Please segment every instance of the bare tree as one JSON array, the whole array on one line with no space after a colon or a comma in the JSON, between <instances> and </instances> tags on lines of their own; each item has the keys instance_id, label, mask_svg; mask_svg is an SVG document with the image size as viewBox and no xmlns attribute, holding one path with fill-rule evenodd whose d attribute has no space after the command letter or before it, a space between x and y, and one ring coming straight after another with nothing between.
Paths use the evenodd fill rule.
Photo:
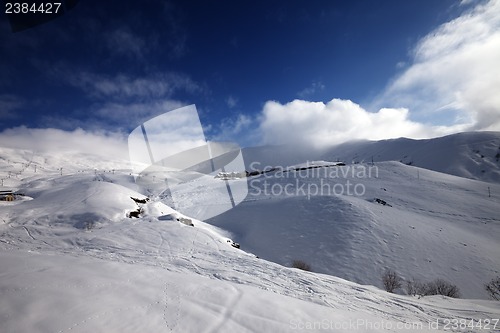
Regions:
<instances>
[{"instance_id":1,"label":"bare tree","mask_svg":"<svg viewBox=\"0 0 500 333\"><path fill-rule=\"evenodd\" d=\"M417 282L413 279L411 280L406 281L405 288L405 292L406 290L407 295L413 296L417 295L417 291L416 284Z\"/></svg>"},{"instance_id":2,"label":"bare tree","mask_svg":"<svg viewBox=\"0 0 500 333\"><path fill-rule=\"evenodd\" d=\"M454 298L458 298L461 296L459 288L449 282L442 279L437 279L433 281L425 283L419 282L413 279L406 282L405 291L406 289L407 294L413 296L417 295L422 296L437 295L441 295Z\"/></svg>"},{"instance_id":3,"label":"bare tree","mask_svg":"<svg viewBox=\"0 0 500 333\"><path fill-rule=\"evenodd\" d=\"M387 292L393 293L395 289L401 288L402 284L402 281L398 274L394 271L390 269L388 269L383 273L382 278L382 280L384 287Z\"/></svg>"},{"instance_id":4,"label":"bare tree","mask_svg":"<svg viewBox=\"0 0 500 333\"><path fill-rule=\"evenodd\" d=\"M498 277L493 279L489 282L489 283L485 285L485 288L489 295L489 296L495 300L499 300L500 302L500 277Z\"/></svg>"},{"instance_id":5,"label":"bare tree","mask_svg":"<svg viewBox=\"0 0 500 333\"><path fill-rule=\"evenodd\" d=\"M307 271L311 271L311 266L305 262L301 260L293 260L292 263L292 267Z\"/></svg>"},{"instance_id":6,"label":"bare tree","mask_svg":"<svg viewBox=\"0 0 500 333\"><path fill-rule=\"evenodd\" d=\"M406 281L405 289L408 295L415 296L417 295L422 296L426 295L426 284L422 283L414 279Z\"/></svg>"},{"instance_id":7,"label":"bare tree","mask_svg":"<svg viewBox=\"0 0 500 333\"><path fill-rule=\"evenodd\" d=\"M458 287L442 279L437 279L427 284L428 288L427 287L428 291L427 291L429 295L441 295L449 297L458 298L460 298L460 292Z\"/></svg>"}]
</instances>

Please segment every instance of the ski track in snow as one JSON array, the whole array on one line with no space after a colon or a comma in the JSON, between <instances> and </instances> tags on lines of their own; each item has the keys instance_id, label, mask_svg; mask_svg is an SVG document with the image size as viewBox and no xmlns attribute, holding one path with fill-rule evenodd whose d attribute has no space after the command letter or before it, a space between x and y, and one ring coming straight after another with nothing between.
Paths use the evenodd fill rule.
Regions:
<instances>
[{"instance_id":1,"label":"ski track in snow","mask_svg":"<svg viewBox=\"0 0 500 333\"><path fill-rule=\"evenodd\" d=\"M138 219L126 219L124 213L138 208L129 196L138 197L151 191L134 187L126 170L111 174L62 166L66 174L60 176L55 166L38 164L39 172L35 174L26 167L8 183L22 189L34 199L0 205L0 302L1 332L169 332L289 332L294 319L309 322L335 318L340 323L354 318L399 323L427 323L439 321L441 328L437 330L424 329L419 331L446 331L442 326L449 320L491 319L500 317L500 303L481 300L457 300L437 296L420 298L385 293L375 287L346 281L330 275L300 271L258 258L246 252L233 248L225 240L254 232L253 236L275 236L259 245L269 255L282 250L284 255L291 255L285 241L304 240L298 251L306 253L305 259L313 261L329 254L332 238L343 246L335 249L329 262L348 269L347 274L359 273L362 279L378 273L367 268L387 265L396 258L391 255L395 249L403 251L405 246L415 249L402 254L411 256L406 273L449 268L455 276L469 272L487 276L493 271L500 272L500 266L492 245L499 234L500 220L498 209L500 185L469 180L420 169L417 180L416 168L392 162L376 164L382 169L379 178L366 180L367 192L364 197L314 198L307 201L296 198L265 196L250 196L230 213L237 213L240 208L246 215L222 215L218 225L230 232L221 236L220 230L195 219L193 228L174 221L161 221L157 217L175 212L157 198L145 205L147 215ZM254 221L271 216L275 223L269 225L275 228L282 217L287 224L280 237L265 229L259 230ZM22 161L15 151L0 151L0 177L4 170L12 170L6 159ZM321 233L309 225L316 221L317 228L342 233L320 240ZM191 195L206 195L204 186L190 186ZM236 238L244 250L250 248L252 238ZM373 203L374 197L381 197L393 206L387 207ZM484 198L486 186L491 187L493 198ZM41 162L32 153L28 166ZM94 224L85 224L88 216L100 219ZM285 184L286 180L269 178L274 184ZM462 262L450 263L457 252ZM370 253L374 258L363 259L360 253ZM359 331L383 331L387 330L359 328ZM404 260L399 260L395 268L404 267ZM305 179L307 185L318 181ZM449 255L435 251L450 251ZM500 332L500 325L493 331Z\"/></svg>"},{"instance_id":2,"label":"ski track in snow","mask_svg":"<svg viewBox=\"0 0 500 333\"><path fill-rule=\"evenodd\" d=\"M165 280L165 286L164 290L165 298L165 303L164 307L163 318L167 327L170 332L175 332L180 319L180 308L182 304L182 300L179 295L177 286ZM173 313L170 317L174 317L171 319L169 318L168 314L172 314Z\"/></svg>"}]
</instances>

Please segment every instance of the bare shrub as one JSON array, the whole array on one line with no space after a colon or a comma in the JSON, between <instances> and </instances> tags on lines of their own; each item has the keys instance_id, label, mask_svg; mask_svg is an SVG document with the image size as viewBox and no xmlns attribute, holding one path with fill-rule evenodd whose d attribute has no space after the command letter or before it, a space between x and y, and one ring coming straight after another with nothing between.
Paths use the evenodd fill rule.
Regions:
<instances>
[{"instance_id":1,"label":"bare shrub","mask_svg":"<svg viewBox=\"0 0 500 333\"><path fill-rule=\"evenodd\" d=\"M426 295L426 284L420 282L415 280L416 279L414 279L406 281L405 290L408 295L415 296L417 295L422 296Z\"/></svg>"},{"instance_id":2,"label":"bare shrub","mask_svg":"<svg viewBox=\"0 0 500 333\"><path fill-rule=\"evenodd\" d=\"M441 295L454 298L460 298L460 291L458 287L454 285L449 282L442 279L437 279L433 281L425 283L419 282L413 279L406 282L405 289L408 295L415 296L415 295L424 296L437 295Z\"/></svg>"},{"instance_id":3,"label":"bare shrub","mask_svg":"<svg viewBox=\"0 0 500 333\"><path fill-rule=\"evenodd\" d=\"M406 281L405 288L405 292L406 290L407 295L413 296L417 295L416 286L416 281L414 279Z\"/></svg>"},{"instance_id":4,"label":"bare shrub","mask_svg":"<svg viewBox=\"0 0 500 333\"><path fill-rule=\"evenodd\" d=\"M429 295L441 295L454 298L460 298L460 293L459 288L455 285L454 285L449 282L442 279L437 279L433 281L426 284L426 294Z\"/></svg>"},{"instance_id":5,"label":"bare shrub","mask_svg":"<svg viewBox=\"0 0 500 333\"><path fill-rule=\"evenodd\" d=\"M383 273L382 278L382 280L384 287L387 292L393 293L395 289L401 288L402 284L402 281L398 274L394 271L390 269L388 269Z\"/></svg>"},{"instance_id":6,"label":"bare shrub","mask_svg":"<svg viewBox=\"0 0 500 333\"><path fill-rule=\"evenodd\" d=\"M489 295L489 296L495 300L496 300L500 301L500 277L499 277L492 279L490 282L485 285L485 288Z\"/></svg>"},{"instance_id":7,"label":"bare shrub","mask_svg":"<svg viewBox=\"0 0 500 333\"><path fill-rule=\"evenodd\" d=\"M305 262L301 260L293 260L292 262L292 266L293 268L297 268L306 271L311 271L311 266Z\"/></svg>"}]
</instances>

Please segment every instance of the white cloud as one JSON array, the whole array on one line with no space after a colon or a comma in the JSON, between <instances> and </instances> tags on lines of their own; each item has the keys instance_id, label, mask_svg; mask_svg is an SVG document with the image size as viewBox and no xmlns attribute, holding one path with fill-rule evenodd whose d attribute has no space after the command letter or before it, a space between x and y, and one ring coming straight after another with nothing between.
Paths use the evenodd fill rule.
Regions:
<instances>
[{"instance_id":1,"label":"white cloud","mask_svg":"<svg viewBox=\"0 0 500 333\"><path fill-rule=\"evenodd\" d=\"M320 91L323 91L325 88L324 84L322 82L318 81L313 81L310 86L304 89L297 93L297 95L301 98L306 98L311 96Z\"/></svg>"},{"instance_id":2,"label":"white cloud","mask_svg":"<svg viewBox=\"0 0 500 333\"><path fill-rule=\"evenodd\" d=\"M369 112L359 105L347 100L334 99L327 103L298 100L285 104L272 101L266 102L259 119L259 132L264 143L271 144L289 143L322 146L331 145L354 139L384 139L400 137L423 138L439 136L467 130L500 130L500 24L500 0L492 0L487 2L479 2L470 10L458 17L440 26L419 41L414 49L411 61L398 64L400 68L405 68L401 75L395 78L372 104ZM322 86L314 84L301 92L302 96L310 95Z\"/></svg>"},{"instance_id":3,"label":"white cloud","mask_svg":"<svg viewBox=\"0 0 500 333\"><path fill-rule=\"evenodd\" d=\"M223 122L223 128L227 130L230 133L235 135L240 133L247 128L252 124L252 120L249 116L242 114L238 114L237 118L234 120Z\"/></svg>"},{"instance_id":4,"label":"white cloud","mask_svg":"<svg viewBox=\"0 0 500 333\"><path fill-rule=\"evenodd\" d=\"M107 48L113 53L130 57L138 59L142 59L144 53L147 53L148 49L146 46L146 42L140 37L134 34L127 29L117 29L107 33L106 34Z\"/></svg>"},{"instance_id":5,"label":"white cloud","mask_svg":"<svg viewBox=\"0 0 500 333\"><path fill-rule=\"evenodd\" d=\"M60 119L48 116L42 116L41 120L50 127L56 127L73 128L77 127L92 128L112 127L133 128L148 119L157 115L186 105L187 104L172 97L179 94L195 95L197 96L209 94L209 90L204 84L200 84L194 81L186 74L172 72L147 74L142 76L135 76L128 74L106 75L86 71L72 70L67 66L63 64L53 67L49 74L53 78L64 81L77 88L81 89L93 103L70 113L75 119L65 118Z\"/></svg>"},{"instance_id":6,"label":"white cloud","mask_svg":"<svg viewBox=\"0 0 500 333\"><path fill-rule=\"evenodd\" d=\"M492 0L486 3L482 2L459 17L442 25L419 41L413 52L413 62L403 73L392 82L374 104L375 109L385 106L410 108L412 114L411 118L423 122L449 125L462 124L469 130L500 130L500 63L500 1Z\"/></svg>"},{"instance_id":7,"label":"white cloud","mask_svg":"<svg viewBox=\"0 0 500 333\"><path fill-rule=\"evenodd\" d=\"M131 128L135 127L147 120L158 115L181 107L187 105L184 103L179 101L167 99L159 99L151 102L128 103L110 102L100 106L92 112L95 115L94 120L106 124L116 124L120 126ZM96 124L96 127L102 127L102 124Z\"/></svg>"},{"instance_id":8,"label":"white cloud","mask_svg":"<svg viewBox=\"0 0 500 333\"><path fill-rule=\"evenodd\" d=\"M26 149L38 152L50 152L54 153L75 152L125 160L129 159L126 139L126 135L120 133L102 132L92 132L79 129L72 131L66 131L52 128L38 129L23 127L17 127L0 131L0 141L4 147L20 149Z\"/></svg>"},{"instance_id":9,"label":"white cloud","mask_svg":"<svg viewBox=\"0 0 500 333\"><path fill-rule=\"evenodd\" d=\"M254 119L247 115L239 113L236 117L226 118L222 120L220 124L213 129L216 133L209 140L216 141L234 141L239 143L244 146L255 144L255 133L249 130L254 127L255 127L256 123Z\"/></svg>"},{"instance_id":10,"label":"white cloud","mask_svg":"<svg viewBox=\"0 0 500 333\"><path fill-rule=\"evenodd\" d=\"M100 98L122 100L125 98L136 99L159 98L169 97L179 91L185 91L189 93L202 93L204 88L192 80L189 76L181 74L175 73L156 74L143 77L136 77L122 74L114 76L108 76L86 72L75 73L64 75L71 84L82 89L90 95Z\"/></svg>"},{"instance_id":11,"label":"white cloud","mask_svg":"<svg viewBox=\"0 0 500 333\"><path fill-rule=\"evenodd\" d=\"M17 96L8 94L2 94L4 95L0 95L0 119L12 119L17 117L15 110L23 106L25 103L20 99Z\"/></svg>"},{"instance_id":12,"label":"white cloud","mask_svg":"<svg viewBox=\"0 0 500 333\"><path fill-rule=\"evenodd\" d=\"M297 100L283 105L277 102L270 101L265 104L261 115L259 131L264 144L281 144L285 143L298 144L311 144L317 147L322 147L356 139L371 139L375 140L402 137L423 138L448 134L463 129L459 126L452 127L426 126L408 119L409 114L408 110L403 108L397 109L384 108L375 113L369 112L358 105L349 100L334 99L327 103Z\"/></svg>"},{"instance_id":13,"label":"white cloud","mask_svg":"<svg viewBox=\"0 0 500 333\"><path fill-rule=\"evenodd\" d=\"M474 1L478 1L476 0L461 0L459 5L461 6L468 5L472 4Z\"/></svg>"},{"instance_id":14,"label":"white cloud","mask_svg":"<svg viewBox=\"0 0 500 333\"><path fill-rule=\"evenodd\" d=\"M95 103L90 106L67 113L65 117L48 114L41 114L37 121L38 127L57 128L68 130L79 128L83 128L87 130L94 131L105 130L123 132L131 130L145 121L164 113L184 106L188 104L184 102L167 98L163 99L159 98L154 100L134 102L135 101L113 101L101 103Z\"/></svg>"},{"instance_id":15,"label":"white cloud","mask_svg":"<svg viewBox=\"0 0 500 333\"><path fill-rule=\"evenodd\" d=\"M233 96L229 96L226 100L226 102L227 106L231 109L236 107L238 104L238 100L237 98Z\"/></svg>"},{"instance_id":16,"label":"white cloud","mask_svg":"<svg viewBox=\"0 0 500 333\"><path fill-rule=\"evenodd\" d=\"M150 118L186 105L186 103L171 98L179 92L186 92L190 94L205 94L208 90L203 86L193 81L189 76L179 73L170 73L152 74L144 76L135 76L120 74L113 76L81 71L73 72L63 65L53 69L51 76L65 79L70 84L80 89L94 101L90 106L72 113L79 120L57 119L46 117L41 118L52 127L57 125L69 128L77 126L88 128L105 128L115 127L127 129L133 128Z\"/></svg>"}]
</instances>

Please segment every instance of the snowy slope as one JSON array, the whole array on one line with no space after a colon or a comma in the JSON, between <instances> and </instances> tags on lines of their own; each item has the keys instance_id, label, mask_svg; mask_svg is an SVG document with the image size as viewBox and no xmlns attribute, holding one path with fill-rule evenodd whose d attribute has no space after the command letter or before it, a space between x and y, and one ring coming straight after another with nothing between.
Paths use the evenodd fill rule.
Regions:
<instances>
[{"instance_id":1,"label":"snowy slope","mask_svg":"<svg viewBox=\"0 0 500 333\"><path fill-rule=\"evenodd\" d=\"M379 161L399 161L403 163L462 177L500 183L500 132L465 132L434 139L416 140L402 138L389 140L349 142L329 149L322 157L331 160L339 159L349 163Z\"/></svg>"},{"instance_id":2,"label":"snowy slope","mask_svg":"<svg viewBox=\"0 0 500 333\"><path fill-rule=\"evenodd\" d=\"M88 229L80 229L72 222L52 223L50 219L17 218L0 225L0 260L2 269L0 273L0 314L3 332L249 332L270 332L311 331L311 327L337 328L341 331L400 331L412 328L416 331L436 331L433 325L439 325L440 331L445 331L445 326L452 318L473 319L495 318L500 312L500 304L487 301L454 300L441 297L416 298L388 294L374 287L363 286L334 277L295 270L262 260L230 246L223 232L197 220L193 228L162 217L175 212L157 202L145 204L146 215L140 219L112 218ZM76 215L83 207L90 207L83 190L89 185L77 177L64 178L68 191L76 194L57 198L60 205L73 207ZM101 211L106 212L112 208L129 209L128 203L121 200L132 193L126 187L115 187L113 198L104 190L93 195L101 204ZM48 205L44 198L38 208L35 203L44 196L40 194L31 200L2 207L2 213L27 204L39 212ZM52 185L48 182L46 190L51 192Z\"/></svg>"},{"instance_id":3,"label":"snowy slope","mask_svg":"<svg viewBox=\"0 0 500 333\"><path fill-rule=\"evenodd\" d=\"M316 150L286 146L276 146L245 148L243 151L247 168L251 169L252 163L261 168L268 166L287 166L314 160L342 161L348 164L355 163L366 163L388 161L399 161L403 163L445 173L467 178L500 183L500 132L465 132L438 138L418 140L404 138L376 141L359 140L349 142L321 150Z\"/></svg>"},{"instance_id":4,"label":"snowy slope","mask_svg":"<svg viewBox=\"0 0 500 333\"><path fill-rule=\"evenodd\" d=\"M15 189L24 196L13 202L0 202L0 332L275 332L331 330L342 331L413 331L424 332L451 331L445 325L454 319L475 320L476 327L459 331L478 331L478 320L499 318L500 303L483 300L451 299L439 296L419 298L387 293L373 286L362 285L318 272L330 273L366 284L380 285L380 273L384 267L392 267L405 277L425 278L444 277L459 285L465 297L485 298L480 285L498 273L498 216L499 186L442 174L393 162L377 163L378 177L362 179L367 192L361 196L311 196L309 200L295 196L252 194L237 208L207 223L192 218L193 227L176 221L176 217L190 218L175 211L154 197L145 204L137 204L131 197L143 199L150 191L135 184L127 164L85 156L45 155L1 148L0 153L0 175L6 189ZM314 273L288 268L288 259L304 259L312 264ZM321 181L341 182L330 175L301 180L306 184L322 185ZM266 179L269 183L286 185L289 179L270 174L250 179ZM209 197L210 189L191 186L191 194ZM141 206L143 215L137 219L126 218L126 214ZM375 197L386 200L392 207L373 203ZM242 245L242 250L230 246L234 240ZM492 196L488 199L486 189L489 185ZM500 324L490 331L500 331ZM99 169L91 161L99 161Z\"/></svg>"},{"instance_id":5,"label":"snowy slope","mask_svg":"<svg viewBox=\"0 0 500 333\"><path fill-rule=\"evenodd\" d=\"M381 286L380 276L386 268L392 268L408 279L415 278L422 281L437 278L443 278L459 286L464 297L487 298L482 285L500 273L500 261L498 240L500 236L500 214L497 206L500 201L500 186L443 174L402 164L398 162L381 162L373 166L362 164L297 172L269 174L249 179L250 193L246 200L234 209L207 221L231 232L243 248L263 258L289 266L294 259L307 261L315 271L330 274L361 283ZM372 170L372 177L357 178L361 170ZM376 197L383 200L393 207L385 206L375 202ZM351 183L351 196L347 192L347 182ZM358 186L359 197L355 192L354 186ZM347 177L342 177L342 172L347 172ZM488 198L488 186L492 194ZM340 195L342 188L345 193Z\"/></svg>"}]
</instances>

